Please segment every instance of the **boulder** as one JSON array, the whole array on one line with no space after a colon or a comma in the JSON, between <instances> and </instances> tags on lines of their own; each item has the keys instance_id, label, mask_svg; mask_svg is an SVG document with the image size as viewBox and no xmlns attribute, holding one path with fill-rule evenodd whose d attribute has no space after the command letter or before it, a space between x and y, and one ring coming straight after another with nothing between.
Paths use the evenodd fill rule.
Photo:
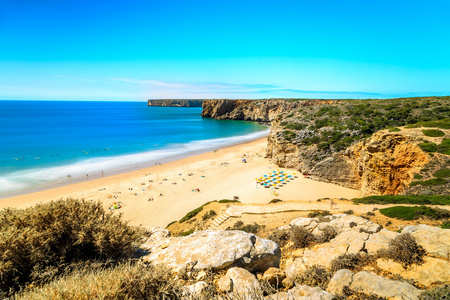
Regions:
<instances>
[{"instance_id":1,"label":"boulder","mask_svg":"<svg viewBox=\"0 0 450 300\"><path fill-rule=\"evenodd\" d=\"M389 242L393 239L399 235L399 233L390 231L386 229L382 229L382 230L376 233L370 235L368 239L365 243L365 249L366 249L368 253L375 254L378 250L383 249L385 249L389 247Z\"/></svg>"},{"instance_id":2,"label":"boulder","mask_svg":"<svg viewBox=\"0 0 450 300\"><path fill-rule=\"evenodd\" d=\"M286 277L285 273L281 270L277 268L271 267L263 274L262 279L270 283L271 285L276 286L281 286L281 284L282 280Z\"/></svg>"},{"instance_id":3,"label":"boulder","mask_svg":"<svg viewBox=\"0 0 450 300\"><path fill-rule=\"evenodd\" d=\"M324 291L318 287L313 288L308 286L297 286L286 292L279 292L275 294L265 297L265 299L272 300L289 300L293 299L300 300L331 300L336 298L335 296L329 293Z\"/></svg>"},{"instance_id":4,"label":"boulder","mask_svg":"<svg viewBox=\"0 0 450 300\"><path fill-rule=\"evenodd\" d=\"M261 287L258 281L254 275L245 269L233 267L228 270L225 276L220 279L218 283L219 290L222 292L229 292L236 293L239 295L246 295L255 294L256 291L260 291Z\"/></svg>"},{"instance_id":5,"label":"boulder","mask_svg":"<svg viewBox=\"0 0 450 300\"><path fill-rule=\"evenodd\" d=\"M355 273L347 269L341 269L334 274L329 283L327 287L327 292L328 292L334 295L343 296L344 294L344 288L349 286L351 284L353 275Z\"/></svg>"},{"instance_id":6,"label":"boulder","mask_svg":"<svg viewBox=\"0 0 450 300\"><path fill-rule=\"evenodd\" d=\"M402 233L409 233L416 239L418 243L424 247L427 252L427 255L432 256L438 258L450 259L450 230L446 229L442 229L438 227L434 227L423 224L418 225L413 225L407 226L403 229Z\"/></svg>"},{"instance_id":7,"label":"boulder","mask_svg":"<svg viewBox=\"0 0 450 300\"><path fill-rule=\"evenodd\" d=\"M182 287L183 299L201 300L205 300L209 298L208 297L205 292L204 294L205 289L208 285L205 281L200 281L196 283L191 285L186 286Z\"/></svg>"},{"instance_id":8,"label":"boulder","mask_svg":"<svg viewBox=\"0 0 450 300\"><path fill-rule=\"evenodd\" d=\"M241 231L208 231L197 232L185 237L176 237L164 238L157 241L148 241L141 246L151 253L143 257L144 261L152 262L157 265L161 264L175 271L179 271L189 265L195 269L208 269L210 268L218 270L230 267L242 267L251 271L264 271L270 267L278 267L281 255L281 251L277 244L272 241L263 239L252 234Z\"/></svg>"},{"instance_id":9,"label":"boulder","mask_svg":"<svg viewBox=\"0 0 450 300\"><path fill-rule=\"evenodd\" d=\"M450 284L450 262L444 260L431 257L426 257L425 262L421 265L415 265L405 270L402 265L390 259L378 259L377 262L378 267L386 271L394 274L399 275L407 279L411 279L418 282L423 285L430 286L434 284Z\"/></svg>"},{"instance_id":10,"label":"boulder","mask_svg":"<svg viewBox=\"0 0 450 300\"><path fill-rule=\"evenodd\" d=\"M403 282L396 281L381 277L373 273L363 271L353 275L351 283L349 287L351 291L358 293L371 294L382 297L409 300L417 300L422 291L407 283Z\"/></svg>"}]
</instances>

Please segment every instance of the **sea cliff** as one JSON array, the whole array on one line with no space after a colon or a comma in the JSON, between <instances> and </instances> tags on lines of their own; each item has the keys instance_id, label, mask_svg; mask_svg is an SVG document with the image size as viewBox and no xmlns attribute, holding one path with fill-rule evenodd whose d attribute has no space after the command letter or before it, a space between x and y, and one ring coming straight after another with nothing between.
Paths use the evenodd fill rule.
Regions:
<instances>
[{"instance_id":1,"label":"sea cliff","mask_svg":"<svg viewBox=\"0 0 450 300\"><path fill-rule=\"evenodd\" d=\"M332 183L359 190L365 195L430 194L445 194L450 192L449 180L436 178L433 173L445 168L449 150L443 150L439 153L429 153L427 145L445 149L450 140L450 110L450 97L424 97L418 98L360 100L278 99L244 100L204 100L202 116L218 119L245 120L271 124L271 131L268 137L266 156L272 158L274 163L281 167L294 168L313 179ZM421 128L437 128L442 134L438 137L427 136ZM425 179L420 182L413 179Z\"/></svg>"},{"instance_id":2,"label":"sea cliff","mask_svg":"<svg viewBox=\"0 0 450 300\"><path fill-rule=\"evenodd\" d=\"M152 100L148 100L148 106L155 106L174 107L201 107L204 100L196 99L150 99Z\"/></svg>"}]
</instances>

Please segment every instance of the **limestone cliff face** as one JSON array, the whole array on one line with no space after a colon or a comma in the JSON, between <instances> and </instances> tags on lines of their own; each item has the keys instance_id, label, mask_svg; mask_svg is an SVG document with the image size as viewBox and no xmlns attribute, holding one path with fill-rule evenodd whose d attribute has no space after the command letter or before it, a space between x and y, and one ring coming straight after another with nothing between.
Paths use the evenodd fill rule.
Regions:
<instances>
[{"instance_id":1,"label":"limestone cliff face","mask_svg":"<svg viewBox=\"0 0 450 300\"><path fill-rule=\"evenodd\" d=\"M152 100L148 100L148 106L155 106L174 107L201 107L204 100L178 99L156 99Z\"/></svg>"},{"instance_id":2,"label":"limestone cliff face","mask_svg":"<svg viewBox=\"0 0 450 300\"><path fill-rule=\"evenodd\" d=\"M317 180L329 182L360 190L364 196L375 195L393 195L400 194L411 182L413 172L428 162L428 155L419 148L413 138L406 135L384 131L377 132L369 138L354 145L342 152L322 156L316 146L297 145L281 140L280 135L273 131L268 139L267 155L273 158L274 163L284 167L295 168Z\"/></svg>"},{"instance_id":3,"label":"limestone cliff face","mask_svg":"<svg viewBox=\"0 0 450 300\"><path fill-rule=\"evenodd\" d=\"M205 100L203 103L202 117L206 117L218 119L244 120L268 123L276 119L280 114L307 106L321 104L329 104L337 102L337 100L297 100L275 99L242 100L217 99L219 100Z\"/></svg>"}]
</instances>

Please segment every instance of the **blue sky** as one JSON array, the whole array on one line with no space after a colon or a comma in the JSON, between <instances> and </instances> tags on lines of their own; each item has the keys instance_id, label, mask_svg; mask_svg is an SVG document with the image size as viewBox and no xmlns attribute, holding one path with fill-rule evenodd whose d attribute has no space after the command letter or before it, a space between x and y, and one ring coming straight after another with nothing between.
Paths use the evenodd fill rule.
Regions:
<instances>
[{"instance_id":1,"label":"blue sky","mask_svg":"<svg viewBox=\"0 0 450 300\"><path fill-rule=\"evenodd\" d=\"M243 1L174 1L170 0L150 1L20 0L0 0L0 99L99 100L122 100L143 101L150 98L258 98L281 97L314 98L375 98L434 95L450 95L450 0L412 1L379 0L339 1Z\"/></svg>"}]
</instances>

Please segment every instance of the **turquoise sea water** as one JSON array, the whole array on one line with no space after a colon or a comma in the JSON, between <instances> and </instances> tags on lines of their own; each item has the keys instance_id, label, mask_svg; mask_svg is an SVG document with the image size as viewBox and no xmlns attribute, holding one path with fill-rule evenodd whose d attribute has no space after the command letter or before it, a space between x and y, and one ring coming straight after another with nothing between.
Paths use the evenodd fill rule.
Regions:
<instances>
[{"instance_id":1,"label":"turquoise sea water","mask_svg":"<svg viewBox=\"0 0 450 300\"><path fill-rule=\"evenodd\" d=\"M123 171L147 167L184 156L242 142L264 136L268 133L267 127L253 123L241 121L222 121L200 117L201 108L155 107L148 107L145 102L101 102L61 101L0 101L0 197L4 197L58 185L110 175Z\"/></svg>"}]
</instances>

